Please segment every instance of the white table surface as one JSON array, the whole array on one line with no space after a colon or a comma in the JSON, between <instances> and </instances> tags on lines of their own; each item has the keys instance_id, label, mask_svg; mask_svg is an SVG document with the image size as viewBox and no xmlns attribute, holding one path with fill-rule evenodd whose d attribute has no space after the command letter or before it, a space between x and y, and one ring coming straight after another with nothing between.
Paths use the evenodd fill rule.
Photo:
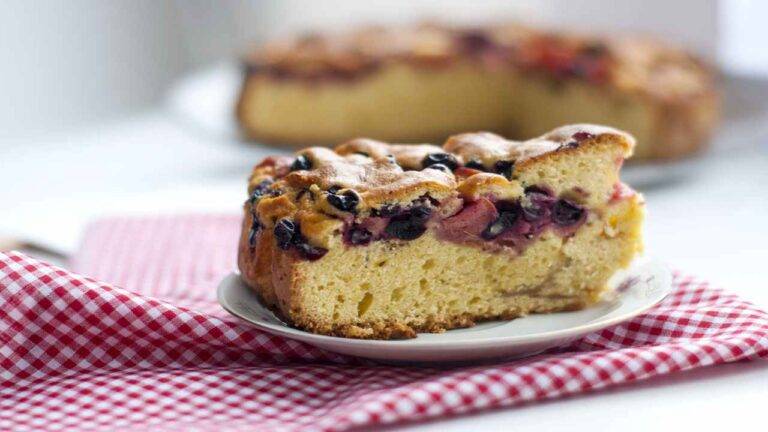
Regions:
<instances>
[{"instance_id":1,"label":"white table surface","mask_svg":"<svg viewBox=\"0 0 768 432\"><path fill-rule=\"evenodd\" d=\"M157 110L85 131L22 142L0 142L3 154L0 184L13 186L0 191L0 234L28 238L70 253L76 248L81 229L93 216L130 212L135 214L180 211L239 211L249 169L265 151L223 140L197 129L168 111ZM720 152L697 163L697 174L675 184L645 191L649 216L646 229L647 253L663 258L677 268L710 280L768 309L768 245L768 136L745 143L739 152ZM768 399L768 360L710 368L584 396L405 427L409 430L441 431L456 430L560 430L567 431L679 429L716 430L753 425L746 430L763 430Z\"/></svg>"}]
</instances>

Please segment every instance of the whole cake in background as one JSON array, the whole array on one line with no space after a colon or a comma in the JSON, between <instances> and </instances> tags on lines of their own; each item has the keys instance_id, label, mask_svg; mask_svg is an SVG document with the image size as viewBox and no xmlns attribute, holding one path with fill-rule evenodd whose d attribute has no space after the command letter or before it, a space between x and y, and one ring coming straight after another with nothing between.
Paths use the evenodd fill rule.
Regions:
<instances>
[{"instance_id":1,"label":"whole cake in background","mask_svg":"<svg viewBox=\"0 0 768 432\"><path fill-rule=\"evenodd\" d=\"M692 154L706 145L718 117L719 101L712 72L696 58L663 44L636 38L603 38L540 31L516 24L473 28L424 25L405 28L364 28L344 33L310 35L268 43L248 57L244 83L237 108L239 123L247 136L260 141L304 146L310 144L329 145L360 136L396 142L440 142L453 133L486 129L518 140L537 135L563 124L586 122L609 125L632 133L638 139L635 160L672 159Z\"/></svg>"},{"instance_id":2,"label":"whole cake in background","mask_svg":"<svg viewBox=\"0 0 768 432\"><path fill-rule=\"evenodd\" d=\"M292 156L269 157L255 167L250 179L237 260L243 279L273 311L298 328L323 334L357 338L410 338L418 332L437 332L486 320L509 319L529 314L581 309L598 301L606 288L609 277L625 266L641 251L642 197L620 182L619 168L633 150L634 140L624 132L601 126L575 125L558 128L536 139L518 143L487 132L453 135L443 146L390 144L369 139L355 139L331 149L323 147L309 147Z\"/></svg>"}]
</instances>

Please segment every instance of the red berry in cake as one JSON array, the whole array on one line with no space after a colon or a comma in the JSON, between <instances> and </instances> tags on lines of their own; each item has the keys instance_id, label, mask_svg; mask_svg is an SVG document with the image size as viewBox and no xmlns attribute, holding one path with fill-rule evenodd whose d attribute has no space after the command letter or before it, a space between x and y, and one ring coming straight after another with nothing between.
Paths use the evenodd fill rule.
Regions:
<instances>
[{"instance_id":1,"label":"red berry in cake","mask_svg":"<svg viewBox=\"0 0 768 432\"><path fill-rule=\"evenodd\" d=\"M572 138L578 142L580 142L589 139L593 138L596 136L588 132L582 131L576 133L572 135Z\"/></svg>"}]
</instances>

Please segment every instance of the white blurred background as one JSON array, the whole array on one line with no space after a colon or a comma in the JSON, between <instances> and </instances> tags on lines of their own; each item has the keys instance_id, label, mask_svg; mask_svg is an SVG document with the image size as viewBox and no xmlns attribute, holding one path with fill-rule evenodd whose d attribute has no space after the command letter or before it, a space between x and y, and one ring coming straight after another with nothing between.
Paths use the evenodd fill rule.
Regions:
<instances>
[{"instance_id":1,"label":"white blurred background","mask_svg":"<svg viewBox=\"0 0 768 432\"><path fill-rule=\"evenodd\" d=\"M175 81L190 71L239 56L251 44L266 37L314 28L341 28L354 23L395 22L431 19L462 22L511 18L547 25L606 32L616 30L651 34L692 49L720 64L730 71L752 74L768 73L768 52L763 45L768 36L764 23L768 17L768 3L756 0L717 1L713 0L638 0L616 1L592 0L475 0L366 1L344 0L308 1L225 0L221 1L83 0L6 0L0 10L0 51L6 55L0 65L0 87L4 103L0 105L0 146L8 150L21 143L18 139L56 131L62 131L125 115L159 103Z\"/></svg>"},{"instance_id":2,"label":"white blurred background","mask_svg":"<svg viewBox=\"0 0 768 432\"><path fill-rule=\"evenodd\" d=\"M260 147L239 141L231 113L239 82L238 59L250 46L264 39L309 29L336 29L361 24L432 20L455 22L517 20L546 26L598 32L643 33L693 50L723 70L726 117L711 151L704 157L673 166L651 167L650 176L664 187L640 187L646 194L650 211L647 233L648 250L680 267L733 287L752 287L768 301L768 293L750 271L768 261L767 193L763 186L768 181L768 73L768 2L751 0L474 0L328 0L324 1L166 0L7 0L0 9L0 89L0 250L4 239L33 243L68 254L76 250L83 227L96 217L110 214L205 211L237 212L243 197L244 181L251 166L263 156L286 149ZM731 227L712 231L711 226Z\"/></svg>"}]
</instances>

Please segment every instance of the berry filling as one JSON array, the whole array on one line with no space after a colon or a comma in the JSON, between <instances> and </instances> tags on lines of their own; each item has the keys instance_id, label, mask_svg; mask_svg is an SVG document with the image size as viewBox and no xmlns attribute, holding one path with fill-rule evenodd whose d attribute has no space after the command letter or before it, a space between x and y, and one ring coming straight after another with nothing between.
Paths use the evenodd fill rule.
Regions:
<instances>
[{"instance_id":1,"label":"berry filling","mask_svg":"<svg viewBox=\"0 0 768 432\"><path fill-rule=\"evenodd\" d=\"M312 163L306 155L299 155L295 159L290 166L290 171L309 170L312 168Z\"/></svg>"},{"instance_id":2,"label":"berry filling","mask_svg":"<svg viewBox=\"0 0 768 432\"><path fill-rule=\"evenodd\" d=\"M447 241L512 247L519 251L549 228L561 236L570 236L586 220L587 210L580 205L568 199L555 197L551 191L542 187L528 187L523 198L516 200L497 200L482 198L464 204L459 211L441 219L438 203L425 197L406 207L391 205L372 211L372 216L359 221L346 224L343 233L344 242L351 246L367 245L374 241L391 239L412 240L419 238L430 227L434 228L438 237Z\"/></svg>"},{"instance_id":3,"label":"berry filling","mask_svg":"<svg viewBox=\"0 0 768 432\"><path fill-rule=\"evenodd\" d=\"M459 213L444 220L439 224L437 232L439 237L445 240L457 242L474 242L481 240L502 246L513 247L519 251L549 228L562 236L570 236L586 219L586 210L581 206L569 200L555 197L548 189L539 187L530 187L525 189L525 196L518 200L501 200L493 202L484 197L465 206Z\"/></svg>"},{"instance_id":4,"label":"berry filling","mask_svg":"<svg viewBox=\"0 0 768 432\"><path fill-rule=\"evenodd\" d=\"M327 201L336 208L342 211L351 212L355 212L356 208L359 203L360 199L357 193L353 190L349 189L343 192L339 193L339 187L333 187L328 190Z\"/></svg>"},{"instance_id":5,"label":"berry filling","mask_svg":"<svg viewBox=\"0 0 768 432\"><path fill-rule=\"evenodd\" d=\"M424 157L422 161L422 167L425 168L431 167L435 165L442 165L446 167L450 170L454 170L459 166L459 162L457 161L456 157L449 153L431 153Z\"/></svg>"},{"instance_id":6,"label":"berry filling","mask_svg":"<svg viewBox=\"0 0 768 432\"><path fill-rule=\"evenodd\" d=\"M404 212L391 218L384 231L386 235L391 238L395 238L405 240L413 240L421 236L426 230L426 224L432 213L432 208L425 205L418 205L412 207Z\"/></svg>"},{"instance_id":7,"label":"berry filling","mask_svg":"<svg viewBox=\"0 0 768 432\"><path fill-rule=\"evenodd\" d=\"M502 175L509 180L513 179L512 178L512 174L514 170L514 161L501 160L494 163L494 172Z\"/></svg>"},{"instance_id":8,"label":"berry filling","mask_svg":"<svg viewBox=\"0 0 768 432\"><path fill-rule=\"evenodd\" d=\"M275 226L273 231L275 239L279 248L283 250L295 250L303 258L312 261L316 260L322 257L328 252L326 249L317 247L310 245L305 237L301 233L299 224L287 218L283 218L278 221Z\"/></svg>"},{"instance_id":9,"label":"berry filling","mask_svg":"<svg viewBox=\"0 0 768 432\"><path fill-rule=\"evenodd\" d=\"M268 195L273 196L277 196L281 194L280 189L274 189L270 190L270 186L274 184L274 180L268 179L269 180L264 180L254 187L249 198L249 202L251 210L252 222L248 235L248 243L250 248L255 248L257 236L262 227L256 215L255 210L256 206L263 196Z\"/></svg>"},{"instance_id":10,"label":"berry filling","mask_svg":"<svg viewBox=\"0 0 768 432\"><path fill-rule=\"evenodd\" d=\"M464 164L464 168L475 169L473 170L483 171L486 169L485 168L481 162L477 160L471 160Z\"/></svg>"}]
</instances>

